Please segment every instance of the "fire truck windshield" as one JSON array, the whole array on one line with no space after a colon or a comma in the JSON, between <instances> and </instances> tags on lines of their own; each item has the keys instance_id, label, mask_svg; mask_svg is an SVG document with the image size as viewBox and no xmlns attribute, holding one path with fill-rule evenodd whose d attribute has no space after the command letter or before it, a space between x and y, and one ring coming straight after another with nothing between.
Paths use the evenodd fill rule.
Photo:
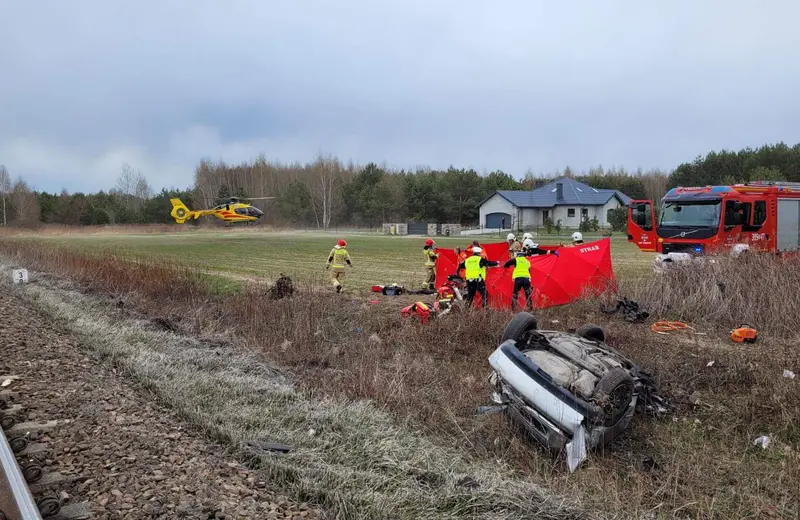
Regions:
<instances>
[{"instance_id":1,"label":"fire truck windshield","mask_svg":"<svg viewBox=\"0 0 800 520\"><path fill-rule=\"evenodd\" d=\"M721 210L721 200L710 200L708 201L699 201L683 202L677 201L665 202L662 209L659 223L660 227L669 228L716 228L719 226Z\"/></svg>"}]
</instances>

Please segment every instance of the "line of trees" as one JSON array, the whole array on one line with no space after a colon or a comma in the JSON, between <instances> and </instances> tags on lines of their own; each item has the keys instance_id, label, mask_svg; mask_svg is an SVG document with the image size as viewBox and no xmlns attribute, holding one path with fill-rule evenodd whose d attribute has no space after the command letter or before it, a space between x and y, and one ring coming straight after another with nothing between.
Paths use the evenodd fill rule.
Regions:
<instances>
[{"instance_id":1,"label":"line of trees","mask_svg":"<svg viewBox=\"0 0 800 520\"><path fill-rule=\"evenodd\" d=\"M264 219L269 224L326 229L335 226L377 226L384 222L425 221L471 225L477 223L480 202L497 190L532 190L559 176L571 177L596 188L617 189L635 199L661 199L668 188L680 185L730 184L752 180L786 180L800 182L800 144L792 146L781 143L754 149L713 152L680 165L672 172L593 168L579 173L569 169L545 175L528 172L519 180L500 170L482 174L469 168L395 170L373 163L361 166L322 156L309 163L284 163L267 160L263 155L250 162L233 165L204 159L196 166L193 185L182 190L166 189L153 193L145 175L125 163L115 185L111 190L91 194L63 192L56 194L32 190L21 177L14 181L5 167L0 164L0 200L4 225L35 226L41 223L77 225L171 223L169 198L179 197L191 207L206 208L222 203L234 196L246 201L251 197L276 197L267 203L252 201L266 212ZM219 223L214 219L205 219L205 223Z\"/></svg>"}]
</instances>

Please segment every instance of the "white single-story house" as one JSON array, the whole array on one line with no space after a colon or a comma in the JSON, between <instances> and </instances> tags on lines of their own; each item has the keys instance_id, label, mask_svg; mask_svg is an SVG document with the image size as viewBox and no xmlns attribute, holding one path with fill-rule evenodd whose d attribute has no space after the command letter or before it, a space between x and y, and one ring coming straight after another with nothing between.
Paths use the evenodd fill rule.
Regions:
<instances>
[{"instance_id":1,"label":"white single-story house","mask_svg":"<svg viewBox=\"0 0 800 520\"><path fill-rule=\"evenodd\" d=\"M588 219L597 218L601 226L608 226L608 211L621 206L627 206L632 199L618 190L608 189L596 189L570 178L563 177L532 191L497 191L480 204L480 224L483 228L496 229L524 229L542 227L548 218L566 228L578 228L584 215Z\"/></svg>"}]
</instances>

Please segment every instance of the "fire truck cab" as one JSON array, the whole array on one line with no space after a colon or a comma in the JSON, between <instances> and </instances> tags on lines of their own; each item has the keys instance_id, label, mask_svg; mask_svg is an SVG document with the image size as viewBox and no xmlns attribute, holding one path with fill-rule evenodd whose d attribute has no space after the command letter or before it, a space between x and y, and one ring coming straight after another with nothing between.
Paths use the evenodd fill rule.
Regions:
<instances>
[{"instance_id":1,"label":"fire truck cab","mask_svg":"<svg viewBox=\"0 0 800 520\"><path fill-rule=\"evenodd\" d=\"M634 200L628 206L628 241L634 243L643 251L660 253L659 257L675 255L692 256L751 250L775 252L799 251L800 247L800 183L759 181L729 186L679 187L669 190L662 200L658 216L654 213L652 200Z\"/></svg>"}]
</instances>

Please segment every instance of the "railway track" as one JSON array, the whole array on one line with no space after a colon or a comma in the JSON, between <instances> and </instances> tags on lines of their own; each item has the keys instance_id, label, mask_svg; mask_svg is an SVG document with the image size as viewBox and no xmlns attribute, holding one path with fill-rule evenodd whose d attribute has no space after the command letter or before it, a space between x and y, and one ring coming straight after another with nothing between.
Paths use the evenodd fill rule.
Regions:
<instances>
[{"instance_id":1,"label":"railway track","mask_svg":"<svg viewBox=\"0 0 800 520\"><path fill-rule=\"evenodd\" d=\"M92 514L87 503L80 503L64 505L57 491L58 487L69 482L70 478L54 471L47 471L47 462L50 446L46 443L37 441L43 439L45 434L58 426L58 421L36 422L22 422L24 407L16 402L19 397L13 388L19 377L0 375L0 469L0 520L76 520L90 518Z\"/></svg>"}]
</instances>

